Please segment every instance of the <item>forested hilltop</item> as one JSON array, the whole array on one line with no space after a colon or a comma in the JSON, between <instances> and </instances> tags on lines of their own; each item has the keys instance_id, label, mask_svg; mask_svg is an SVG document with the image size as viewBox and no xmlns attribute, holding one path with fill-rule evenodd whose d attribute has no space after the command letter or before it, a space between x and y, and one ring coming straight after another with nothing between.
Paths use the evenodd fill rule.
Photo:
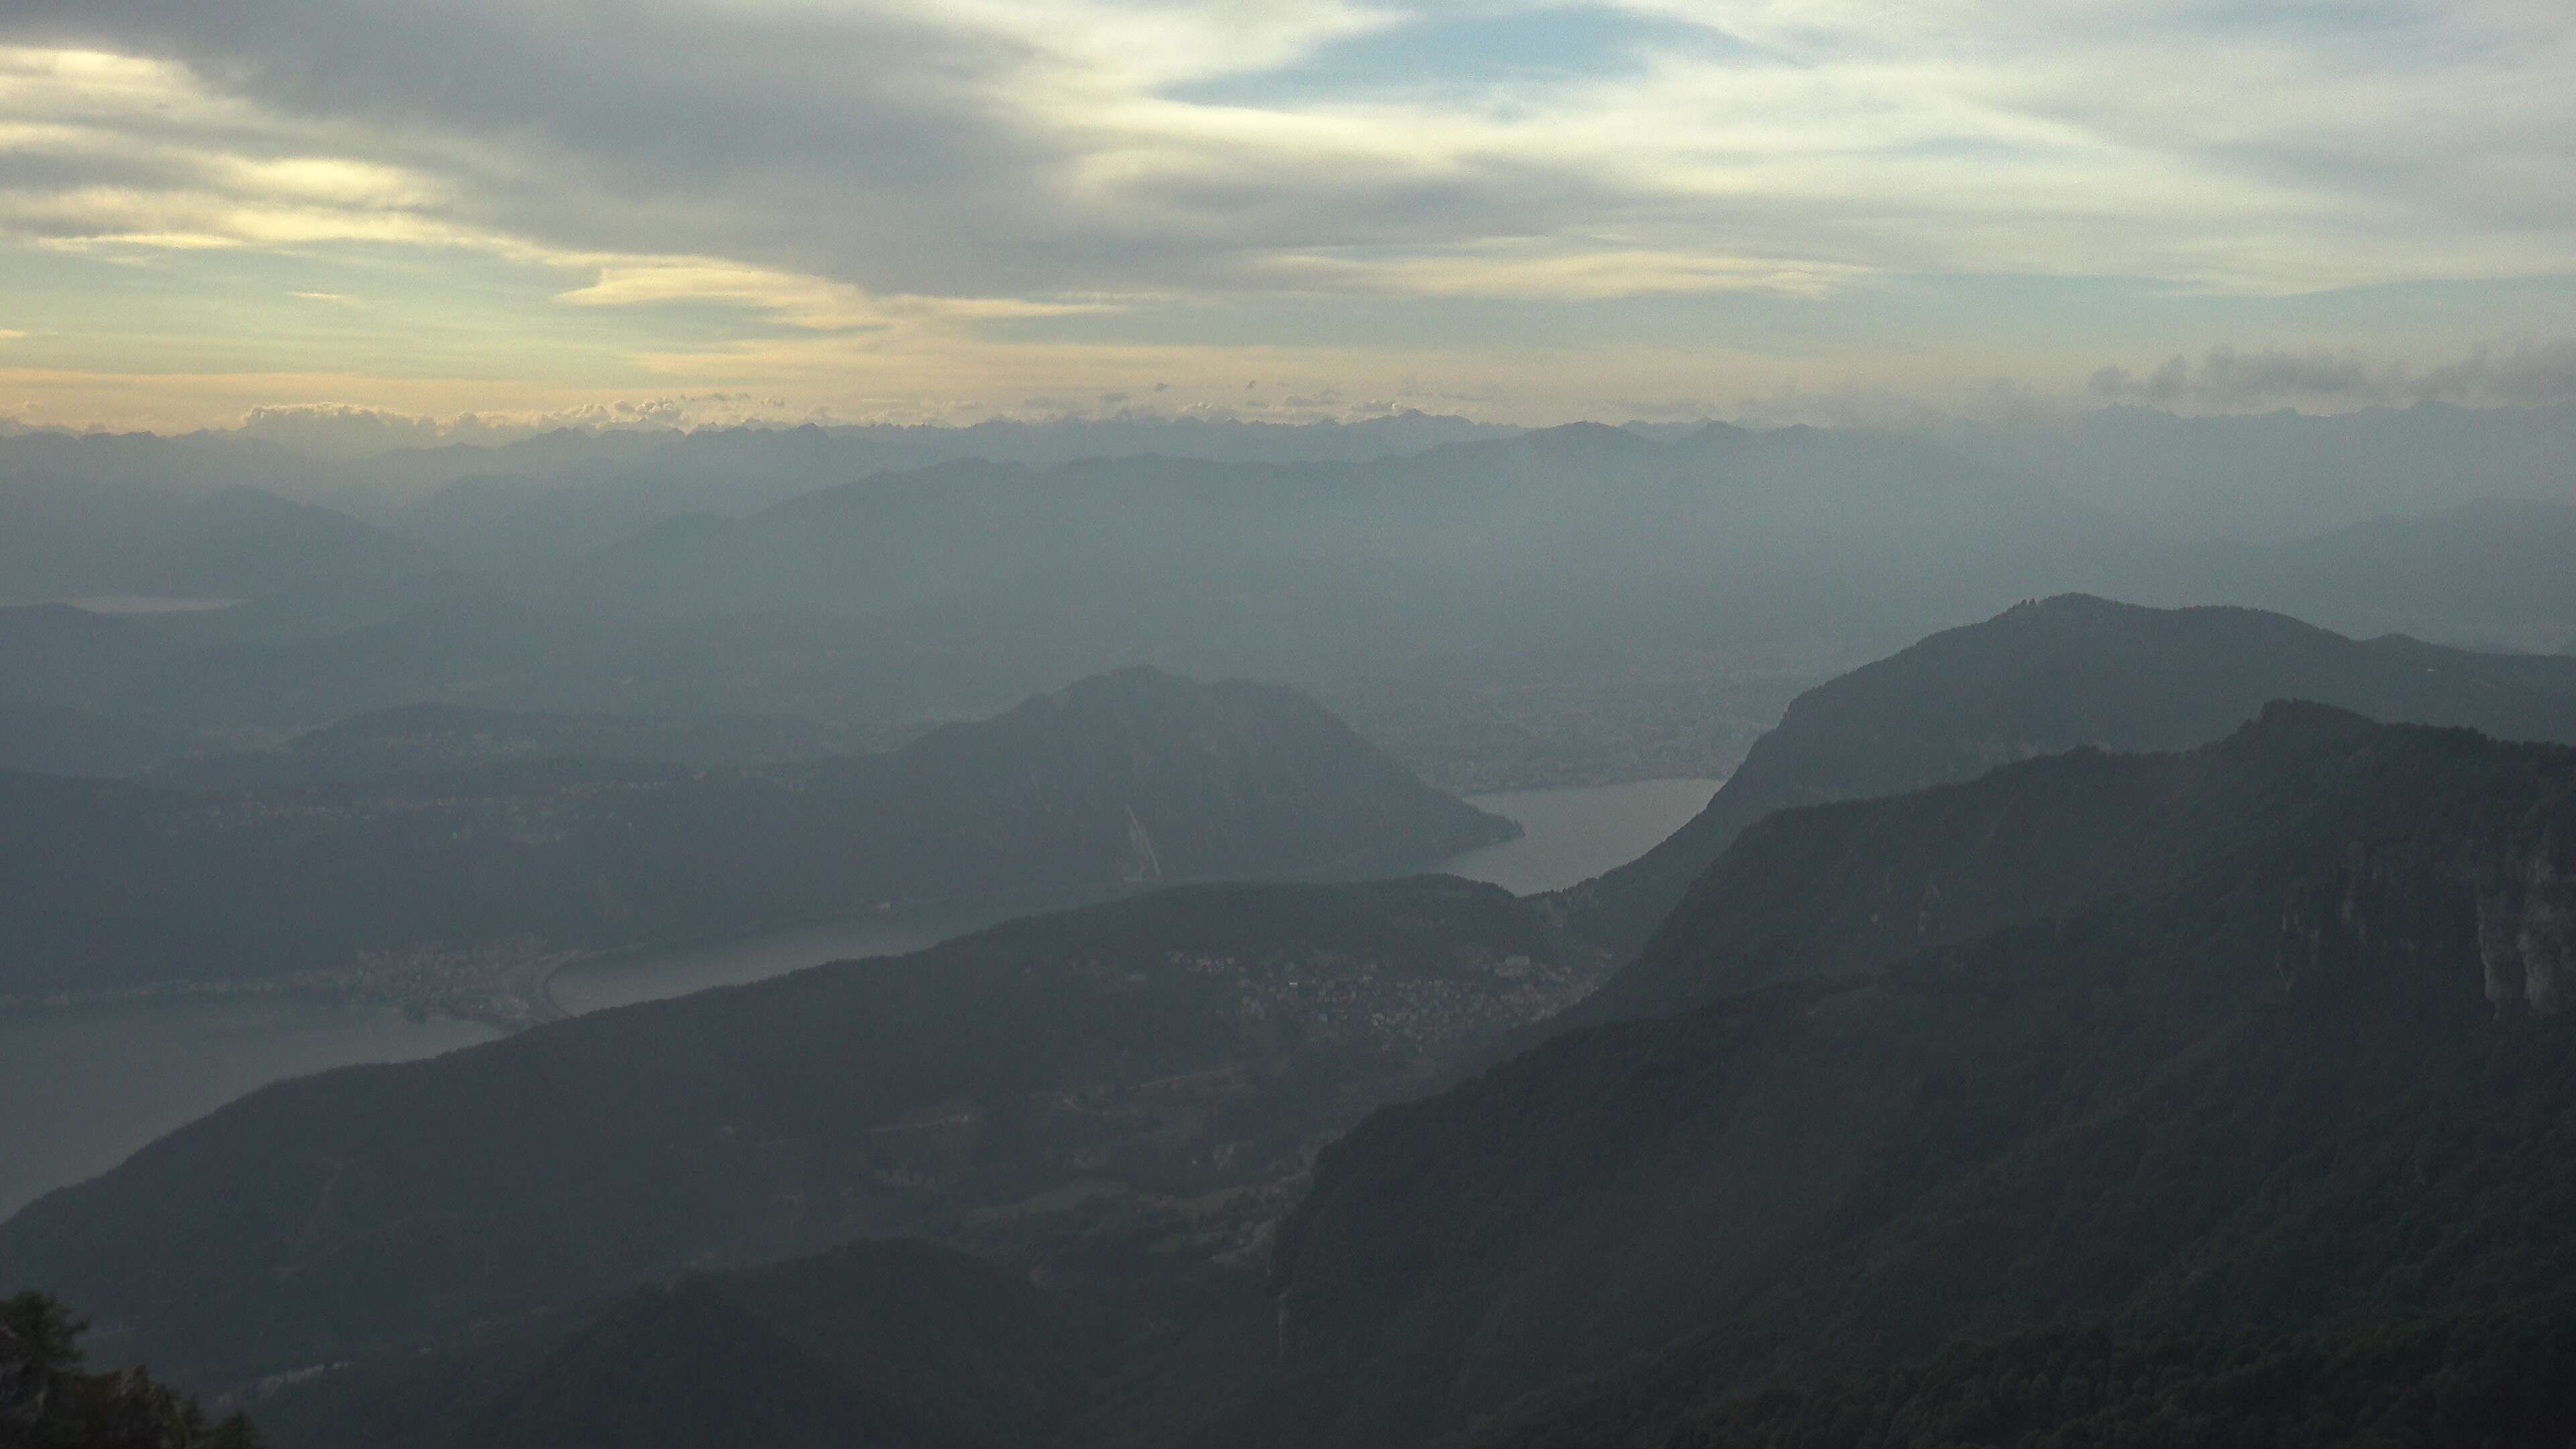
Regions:
<instances>
[{"instance_id":1,"label":"forested hilltop","mask_svg":"<svg viewBox=\"0 0 2576 1449\"><path fill-rule=\"evenodd\" d=\"M1196 682L1144 668L1091 679L985 722L945 728L892 752L772 766L704 767L530 755L504 739L491 760L292 782L296 763L335 757L316 748L277 763L290 782L204 790L31 776L0 777L0 996L95 993L173 983L284 982L520 1021L543 1017L542 974L569 953L662 938L710 935L922 901L1000 896L1040 903L1166 881L1400 871L1514 835L1518 827L1431 789L1311 701L1282 687ZM470 749L478 738L430 715L441 743Z\"/></svg>"},{"instance_id":2,"label":"forested hilltop","mask_svg":"<svg viewBox=\"0 0 2576 1449\"><path fill-rule=\"evenodd\" d=\"M1687 889L1746 827L1781 808L1896 793L1973 777L2006 762L2083 746L2119 751L2183 749L2214 740L2252 717L2268 699L2296 698L2334 705L2383 721L2471 726L2501 738L2576 742L2576 657L2476 652L2432 645L2400 636L2357 641L2280 614L2240 608L2154 609L2081 594L2024 602L1982 622L1942 632L1799 695L1699 816L1644 857L1562 894L1572 921L1613 950L1638 949L1681 901ZM1595 1007L1616 1010L1616 994Z\"/></svg>"}]
</instances>

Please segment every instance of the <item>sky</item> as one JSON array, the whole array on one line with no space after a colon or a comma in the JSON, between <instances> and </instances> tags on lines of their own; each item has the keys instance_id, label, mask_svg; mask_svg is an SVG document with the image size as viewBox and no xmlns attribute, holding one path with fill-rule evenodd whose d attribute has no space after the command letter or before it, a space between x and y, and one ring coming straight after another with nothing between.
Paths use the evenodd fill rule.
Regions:
<instances>
[{"instance_id":1,"label":"sky","mask_svg":"<svg viewBox=\"0 0 2576 1449\"><path fill-rule=\"evenodd\" d=\"M0 422L178 430L305 408L433 420L934 421L1125 412L1352 418L1408 407L1532 425L1586 418L1845 421L2133 402L2193 411L2576 399L2576 5L2547 0L1646 0L1578 5L1307 0L0 0Z\"/></svg>"}]
</instances>

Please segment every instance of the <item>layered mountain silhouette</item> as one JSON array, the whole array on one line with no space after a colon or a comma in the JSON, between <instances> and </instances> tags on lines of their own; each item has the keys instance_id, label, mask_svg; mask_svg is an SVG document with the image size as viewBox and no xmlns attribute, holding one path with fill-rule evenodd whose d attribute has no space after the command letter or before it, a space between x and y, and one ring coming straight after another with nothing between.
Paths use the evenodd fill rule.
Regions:
<instances>
[{"instance_id":1,"label":"layered mountain silhouette","mask_svg":"<svg viewBox=\"0 0 2576 1449\"><path fill-rule=\"evenodd\" d=\"M2184 754L2066 753L1908 796L1788 811L1739 839L1635 972L1692 983L1669 1013L1573 1031L1432 1099L1382 1110L1326 1150L1268 1259L1269 1301L1253 1310L1238 1273L1106 1300L1073 1283L1022 1296L960 1295L996 1356L1037 1341L1049 1366L995 1372L999 1409L1036 1384L1077 1385L1069 1409L1019 1442L1300 1446L1909 1443L2202 1442L2255 1428L2294 1444L2369 1436L2554 1442L2570 1405L2552 1362L2569 1342L2576 1248L2551 1227L2576 1209L2576 1079L2563 986L2576 962L2576 753L2283 703L2221 742ZM767 1349L753 1365L654 1390L673 1424L806 1413L781 1433L855 1436L882 1414L777 1324L820 1338L908 1320L904 1288L879 1280L781 1313L732 1280L699 1280L379 1359L278 1402L292 1444L356 1444L407 1404L446 1403L457 1445L529 1404L558 1432L630 1420L614 1396L652 1364L731 1364L744 1343ZM834 1280L821 1262L775 1269L771 1284ZM1089 1313L1077 1348L1043 1335Z\"/></svg>"},{"instance_id":2,"label":"layered mountain silhouette","mask_svg":"<svg viewBox=\"0 0 2576 1449\"><path fill-rule=\"evenodd\" d=\"M2552 1227L2576 1210L2576 1080L2564 1006L2576 956L2576 752L2279 699L2305 690L2530 737L2565 733L2565 661L2349 640L2246 610L2161 612L2071 598L2029 605L1816 690L1765 745L1781 805L1719 843L1633 960L1611 975L1583 896L1523 900L1456 881L1192 888L1019 923L919 954L590 1017L430 1062L335 1073L262 1091L0 1225L0 1279L43 1282L96 1312L111 1345L211 1388L346 1358L360 1366L279 1399L313 1445L355 1442L403 1404L437 1404L460 1435L630 1422L600 1397L642 1361L760 1362L662 1416L726 1415L735 1390L794 1409L780 1436L893 1433L895 1409L810 1347L903 1291L885 1280L786 1316L728 1280L633 1291L698 1266L810 1253L854 1236L914 1233L1048 1279L1047 1295L985 1298L995 1341L1099 1309L1101 1285L1158 1284L1144 1318L1093 1322L1044 1382L1087 1384L1022 1442L1276 1445L1796 1442L1819 1424L1944 1424L2009 1442L2139 1419L2136 1384L2206 1409L2256 1371L2285 1388L2240 1410L2322 1423L2537 1433L2555 1400L2527 1395L2472 1423L2387 1392L2496 1379L2563 1334L2576 1253ZM1469 1081L1453 1074L1554 1012L1552 1037Z\"/></svg>"},{"instance_id":3,"label":"layered mountain silhouette","mask_svg":"<svg viewBox=\"0 0 2576 1449\"><path fill-rule=\"evenodd\" d=\"M1698 817L1646 856L1566 894L1578 925L1615 951L1639 948L1736 836L1761 818L1786 807L1897 793L1976 776L2006 762L2087 745L2114 751L2177 750L2218 738L2253 716L2268 699L2296 698L2331 704L2383 721L2469 726L2506 739L2576 741L2576 662L2563 657L2477 653L2395 636L2358 642L2279 614L2236 608L2152 609L2078 594L2024 603L1982 623L1946 631L1800 695Z\"/></svg>"},{"instance_id":4,"label":"layered mountain silhouette","mask_svg":"<svg viewBox=\"0 0 2576 1449\"><path fill-rule=\"evenodd\" d=\"M89 1308L108 1350L226 1385L381 1343L599 1293L708 1261L750 1261L872 1234L915 1232L1050 1263L1247 1257L1299 1185L1311 1150L1379 1103L1418 1089L1452 1057L1575 1000L1604 964L1501 889L1434 877L1374 885L1195 887L1004 926L911 956L820 967L761 984L600 1013L429 1061L343 1070L268 1087L147 1148L102 1179L43 1198L0 1227L0 1281L45 1281Z\"/></svg>"},{"instance_id":5,"label":"layered mountain silhouette","mask_svg":"<svg viewBox=\"0 0 2576 1449\"><path fill-rule=\"evenodd\" d=\"M1161 881L1397 872L1516 834L1517 827L1431 789L1305 697L1280 687L1198 683L1143 669L1088 680L988 721L944 728L891 753L734 770L495 754L487 768L208 791L178 791L121 782L0 775L1 991L76 991L151 982L417 970L495 949L559 951L739 930L919 901L1132 888Z\"/></svg>"},{"instance_id":6,"label":"layered mountain silhouette","mask_svg":"<svg viewBox=\"0 0 2576 1449\"><path fill-rule=\"evenodd\" d=\"M1327 1403L1311 1442L1653 1443L1694 1410L1772 1381L1887 1370L1961 1340L2103 1318L2151 1334L2410 1324L2562 1294L2576 1284L2576 1247L2536 1226L2576 1209L2576 1064L2564 1004L2576 895L2576 752L2449 731L2379 726L2317 705L2280 705L2223 742L2187 754L2117 757L2082 750L1905 797L1784 812L1740 837L1639 961L1608 988L1645 1017L1567 1034L1436 1100L1379 1114L1324 1155L1315 1189L1283 1229L1275 1264L1297 1397Z\"/></svg>"}]
</instances>

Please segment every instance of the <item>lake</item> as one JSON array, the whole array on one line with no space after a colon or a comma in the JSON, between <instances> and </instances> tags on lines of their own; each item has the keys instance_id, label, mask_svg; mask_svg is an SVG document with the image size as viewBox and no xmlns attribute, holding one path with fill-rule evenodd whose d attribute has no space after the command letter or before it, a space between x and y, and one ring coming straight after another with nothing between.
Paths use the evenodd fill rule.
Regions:
<instances>
[{"instance_id":1,"label":"lake","mask_svg":"<svg viewBox=\"0 0 2576 1449\"><path fill-rule=\"evenodd\" d=\"M1723 781L1715 779L1671 779L1586 787L1506 792L1467 797L1471 804L1522 823L1526 833L1521 839L1469 852L1444 864L1441 869L1471 879L1489 882L1521 894L1563 889L1635 859L1699 813Z\"/></svg>"},{"instance_id":2,"label":"lake","mask_svg":"<svg viewBox=\"0 0 2576 1449\"><path fill-rule=\"evenodd\" d=\"M416 1022L393 1007L344 1005L285 997L172 998L0 1016L0 1219L50 1189L103 1173L140 1146L243 1094L280 1079L350 1064L415 1059L497 1037L488 1026L441 1018Z\"/></svg>"},{"instance_id":3,"label":"lake","mask_svg":"<svg viewBox=\"0 0 2576 1449\"><path fill-rule=\"evenodd\" d=\"M0 1120L8 1134L0 1158L0 1219L44 1192L103 1172L146 1143L268 1082L344 1065L416 1059L494 1038L492 1028L448 1019L412 1020L394 1008L342 1005L285 997L184 998L0 1015ZM823 961L912 951L997 921L1065 903L1022 901L1006 905L909 912L793 927L728 941L665 946L611 955L557 973L551 985L558 1004L575 1014L771 977ZM1525 894L1573 884L1640 855L1698 812L1721 781L1666 780L1473 796L1470 802L1523 823L1524 838L1461 855L1438 868Z\"/></svg>"}]
</instances>

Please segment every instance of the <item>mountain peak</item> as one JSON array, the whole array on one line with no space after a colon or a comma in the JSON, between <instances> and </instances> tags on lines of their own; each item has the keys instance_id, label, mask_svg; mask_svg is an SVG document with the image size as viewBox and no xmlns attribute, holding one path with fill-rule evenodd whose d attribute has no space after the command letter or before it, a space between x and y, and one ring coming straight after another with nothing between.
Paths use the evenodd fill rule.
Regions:
<instances>
[{"instance_id":1,"label":"mountain peak","mask_svg":"<svg viewBox=\"0 0 2576 1449\"><path fill-rule=\"evenodd\" d=\"M1634 950L1745 827L1783 807L1898 793L1976 777L2005 763L2091 744L2113 751L2170 751L2224 739L2243 726L2249 748L2282 749L2343 738L2368 720L2473 727L2502 738L2576 741L2576 667L2544 656L2507 658L2433 646L2400 651L2367 645L2279 614L2234 607L2159 609L2072 592L2023 602L1990 619L1935 635L1800 695L1698 818L1641 859L1576 890L1573 905L1607 946Z\"/></svg>"},{"instance_id":2,"label":"mountain peak","mask_svg":"<svg viewBox=\"0 0 2576 1449\"><path fill-rule=\"evenodd\" d=\"M2306 699L2277 699L2264 704L2258 716L2237 731L2232 740L2300 745L2344 742L2369 733L2378 727L2369 717L2347 709Z\"/></svg>"}]
</instances>

